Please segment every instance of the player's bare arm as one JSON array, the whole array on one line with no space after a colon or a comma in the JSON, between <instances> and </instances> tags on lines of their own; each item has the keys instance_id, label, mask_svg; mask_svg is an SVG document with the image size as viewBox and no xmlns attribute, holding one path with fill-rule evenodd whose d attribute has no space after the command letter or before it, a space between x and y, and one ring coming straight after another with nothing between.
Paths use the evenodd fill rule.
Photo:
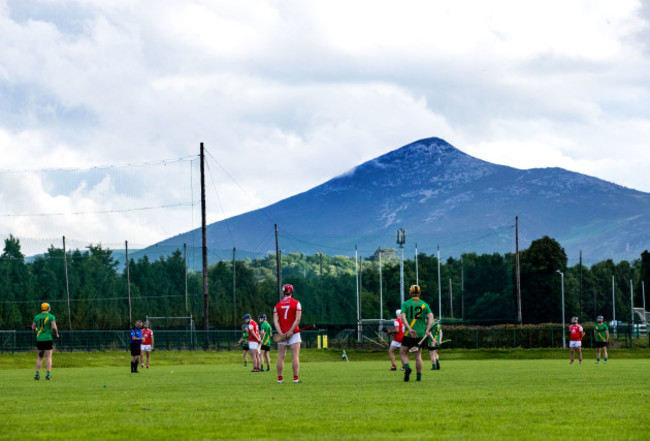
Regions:
<instances>
[{"instance_id":1,"label":"player's bare arm","mask_svg":"<svg viewBox=\"0 0 650 441\"><path fill-rule=\"evenodd\" d=\"M294 331L299 325L301 318L301 314L302 314L300 310L296 311L296 316L295 320L287 334L288 337L290 337L294 335Z\"/></svg>"},{"instance_id":2,"label":"player's bare arm","mask_svg":"<svg viewBox=\"0 0 650 441\"><path fill-rule=\"evenodd\" d=\"M417 333L413 330L407 320L405 312L404 314L403 312L400 316L401 319L406 328L406 332L412 337L418 337Z\"/></svg>"},{"instance_id":3,"label":"player's bare arm","mask_svg":"<svg viewBox=\"0 0 650 441\"><path fill-rule=\"evenodd\" d=\"M52 322L52 329L54 330L55 334L56 337L59 338L58 328L56 324L56 322Z\"/></svg>"}]
</instances>

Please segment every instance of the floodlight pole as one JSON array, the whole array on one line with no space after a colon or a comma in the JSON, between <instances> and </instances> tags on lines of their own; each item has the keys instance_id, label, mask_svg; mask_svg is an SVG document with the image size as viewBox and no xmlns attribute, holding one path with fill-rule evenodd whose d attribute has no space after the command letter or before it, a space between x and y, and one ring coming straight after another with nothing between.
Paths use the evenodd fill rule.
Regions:
<instances>
[{"instance_id":1,"label":"floodlight pole","mask_svg":"<svg viewBox=\"0 0 650 441\"><path fill-rule=\"evenodd\" d=\"M65 274L66 286L67 300L67 304L69 323L69 327L72 332L71 315L70 300L69 285L69 281L67 263L67 256L65 236L63 236L63 248L64 262Z\"/></svg>"},{"instance_id":2,"label":"floodlight pole","mask_svg":"<svg viewBox=\"0 0 650 441\"><path fill-rule=\"evenodd\" d=\"M405 302L404 290L404 247L406 231L401 228L397 230L397 243L401 249L400 268L400 306Z\"/></svg>"},{"instance_id":3,"label":"floodlight pole","mask_svg":"<svg viewBox=\"0 0 650 441\"><path fill-rule=\"evenodd\" d=\"M565 315L564 292L564 273L559 270L555 271L561 275L561 291L562 313L562 346L564 350L566 347L565 323Z\"/></svg>"}]
</instances>

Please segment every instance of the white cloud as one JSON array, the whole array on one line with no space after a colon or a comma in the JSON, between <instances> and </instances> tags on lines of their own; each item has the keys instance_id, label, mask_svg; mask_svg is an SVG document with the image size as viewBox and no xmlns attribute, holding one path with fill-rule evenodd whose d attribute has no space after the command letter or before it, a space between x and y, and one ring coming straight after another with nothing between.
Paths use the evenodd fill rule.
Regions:
<instances>
[{"instance_id":1,"label":"white cloud","mask_svg":"<svg viewBox=\"0 0 650 441\"><path fill-rule=\"evenodd\" d=\"M0 150L5 168L79 167L135 162L197 154L201 140L237 183L213 165L212 174L223 208L211 205L210 221L251 210L308 189L373 158L419 138L437 136L482 159L518 167L560 166L649 192L644 175L649 168L650 64L648 14L639 1L522 2L517 0L438 2L415 0L400 4L383 0L311 2L173 0L145 1L0 0ZM78 237L123 238L125 222L145 241L155 241L190 228L184 220L156 228L156 213L141 214L142 222L116 220L120 215L108 215L105 224L69 219L65 222L33 225L0 218L0 232L58 237L60 230L75 229ZM51 196L47 186L32 195L44 211L52 202L71 210L80 210L82 201L97 210L112 205L147 206L151 195L119 201L91 186L72 201L72 195ZM146 191L160 193L176 189L146 185Z\"/></svg>"}]
</instances>

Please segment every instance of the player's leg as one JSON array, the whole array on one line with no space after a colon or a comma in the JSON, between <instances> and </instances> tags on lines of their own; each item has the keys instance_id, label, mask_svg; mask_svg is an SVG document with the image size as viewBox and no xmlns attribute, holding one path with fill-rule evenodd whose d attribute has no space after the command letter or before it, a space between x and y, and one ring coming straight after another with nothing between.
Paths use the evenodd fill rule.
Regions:
<instances>
[{"instance_id":1,"label":"player's leg","mask_svg":"<svg viewBox=\"0 0 650 441\"><path fill-rule=\"evenodd\" d=\"M420 381L421 379L422 372L423 366L422 353L422 349L420 348L415 353L416 367L417 381Z\"/></svg>"},{"instance_id":2,"label":"player's leg","mask_svg":"<svg viewBox=\"0 0 650 441\"><path fill-rule=\"evenodd\" d=\"M439 355L437 351L438 350L434 350L434 356L436 368L436 370L440 370L440 366Z\"/></svg>"},{"instance_id":3,"label":"player's leg","mask_svg":"<svg viewBox=\"0 0 650 441\"><path fill-rule=\"evenodd\" d=\"M575 349L570 343L570 364L573 364L574 360L574 355Z\"/></svg>"},{"instance_id":4,"label":"player's leg","mask_svg":"<svg viewBox=\"0 0 650 441\"><path fill-rule=\"evenodd\" d=\"M300 368L299 357L301 343L300 342L290 345L292 361L292 369L294 378L294 382L300 382L299 377L299 372Z\"/></svg>"},{"instance_id":5,"label":"player's leg","mask_svg":"<svg viewBox=\"0 0 650 441\"><path fill-rule=\"evenodd\" d=\"M596 364L599 364L600 362L601 351L601 347L599 345L596 349Z\"/></svg>"},{"instance_id":6,"label":"player's leg","mask_svg":"<svg viewBox=\"0 0 650 441\"><path fill-rule=\"evenodd\" d=\"M248 349L243 349L243 358L244 366L247 366L247 359Z\"/></svg>"},{"instance_id":7,"label":"player's leg","mask_svg":"<svg viewBox=\"0 0 650 441\"><path fill-rule=\"evenodd\" d=\"M284 360L286 353L287 345L285 344L279 343L278 346L278 353L276 365L276 369L278 377L278 382L283 382L283 376Z\"/></svg>"},{"instance_id":8,"label":"player's leg","mask_svg":"<svg viewBox=\"0 0 650 441\"><path fill-rule=\"evenodd\" d=\"M45 351L46 373L46 380L51 380L52 359L52 356L53 350L50 349Z\"/></svg>"},{"instance_id":9,"label":"player's leg","mask_svg":"<svg viewBox=\"0 0 650 441\"><path fill-rule=\"evenodd\" d=\"M578 346L577 349L579 358L579 362L581 365L582 361L582 353L581 346Z\"/></svg>"},{"instance_id":10,"label":"player's leg","mask_svg":"<svg viewBox=\"0 0 650 441\"><path fill-rule=\"evenodd\" d=\"M40 380L40 370L42 365L43 359L45 352L44 350L38 350L38 357L35 366L35 374L34 379L36 380Z\"/></svg>"},{"instance_id":11,"label":"player's leg","mask_svg":"<svg viewBox=\"0 0 650 441\"><path fill-rule=\"evenodd\" d=\"M266 350L264 355L266 360L267 366L267 371L270 371L271 360L270 357L270 350Z\"/></svg>"},{"instance_id":12,"label":"player's leg","mask_svg":"<svg viewBox=\"0 0 650 441\"><path fill-rule=\"evenodd\" d=\"M606 364L608 359L607 344L607 342L603 348L604 362Z\"/></svg>"},{"instance_id":13,"label":"player's leg","mask_svg":"<svg viewBox=\"0 0 650 441\"><path fill-rule=\"evenodd\" d=\"M391 345L389 348L389 356L391 363L391 371L395 371L396 369L396 364L394 352L396 347L391 344Z\"/></svg>"},{"instance_id":14,"label":"player's leg","mask_svg":"<svg viewBox=\"0 0 650 441\"><path fill-rule=\"evenodd\" d=\"M410 378L410 375L412 371L409 364L408 354L409 348L403 342L401 347L400 348L400 357L401 361L405 368L404 375L404 381L408 382Z\"/></svg>"},{"instance_id":15,"label":"player's leg","mask_svg":"<svg viewBox=\"0 0 650 441\"><path fill-rule=\"evenodd\" d=\"M141 357L140 360L140 364L141 368L144 368L144 357ZM145 352L147 351L143 349L143 347L145 345L141 345L141 353Z\"/></svg>"},{"instance_id":16,"label":"player's leg","mask_svg":"<svg viewBox=\"0 0 650 441\"><path fill-rule=\"evenodd\" d=\"M149 368L150 364L150 359L151 349L149 349L146 353L146 368Z\"/></svg>"}]
</instances>

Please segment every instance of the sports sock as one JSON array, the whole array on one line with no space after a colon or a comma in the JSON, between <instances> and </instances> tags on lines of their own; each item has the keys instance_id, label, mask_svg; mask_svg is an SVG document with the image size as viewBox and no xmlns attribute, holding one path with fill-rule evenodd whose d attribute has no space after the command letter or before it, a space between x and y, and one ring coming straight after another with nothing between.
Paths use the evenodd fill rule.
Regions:
<instances>
[{"instance_id":1,"label":"sports sock","mask_svg":"<svg viewBox=\"0 0 650 441\"><path fill-rule=\"evenodd\" d=\"M47 371L46 376L50 376L51 374L51 372L49 371Z\"/></svg>"},{"instance_id":2,"label":"sports sock","mask_svg":"<svg viewBox=\"0 0 650 441\"><path fill-rule=\"evenodd\" d=\"M134 371L134 363L132 359L131 364L131 373L135 372Z\"/></svg>"},{"instance_id":3,"label":"sports sock","mask_svg":"<svg viewBox=\"0 0 650 441\"><path fill-rule=\"evenodd\" d=\"M421 374L421 372L417 372L416 375L416 379L417 381L421 381L422 372Z\"/></svg>"},{"instance_id":4,"label":"sports sock","mask_svg":"<svg viewBox=\"0 0 650 441\"><path fill-rule=\"evenodd\" d=\"M37 370L35 373L37 376L40 376L40 371Z\"/></svg>"},{"instance_id":5,"label":"sports sock","mask_svg":"<svg viewBox=\"0 0 650 441\"><path fill-rule=\"evenodd\" d=\"M283 380L283 376L278 376L278 381L282 381Z\"/></svg>"},{"instance_id":6,"label":"sports sock","mask_svg":"<svg viewBox=\"0 0 650 441\"><path fill-rule=\"evenodd\" d=\"M411 364L408 363L404 364L405 369L410 369L410 365Z\"/></svg>"},{"instance_id":7,"label":"sports sock","mask_svg":"<svg viewBox=\"0 0 650 441\"><path fill-rule=\"evenodd\" d=\"M439 370L440 370L440 364L439 360L436 360L436 369Z\"/></svg>"},{"instance_id":8,"label":"sports sock","mask_svg":"<svg viewBox=\"0 0 650 441\"><path fill-rule=\"evenodd\" d=\"M436 370L436 364L434 363L432 363L432 370Z\"/></svg>"},{"instance_id":9,"label":"sports sock","mask_svg":"<svg viewBox=\"0 0 650 441\"><path fill-rule=\"evenodd\" d=\"M606 357L605 359L604 357L604 361L606 364L608 359Z\"/></svg>"},{"instance_id":10,"label":"sports sock","mask_svg":"<svg viewBox=\"0 0 650 441\"><path fill-rule=\"evenodd\" d=\"M295 375L294 376L294 381L299 379L299 377Z\"/></svg>"}]
</instances>

